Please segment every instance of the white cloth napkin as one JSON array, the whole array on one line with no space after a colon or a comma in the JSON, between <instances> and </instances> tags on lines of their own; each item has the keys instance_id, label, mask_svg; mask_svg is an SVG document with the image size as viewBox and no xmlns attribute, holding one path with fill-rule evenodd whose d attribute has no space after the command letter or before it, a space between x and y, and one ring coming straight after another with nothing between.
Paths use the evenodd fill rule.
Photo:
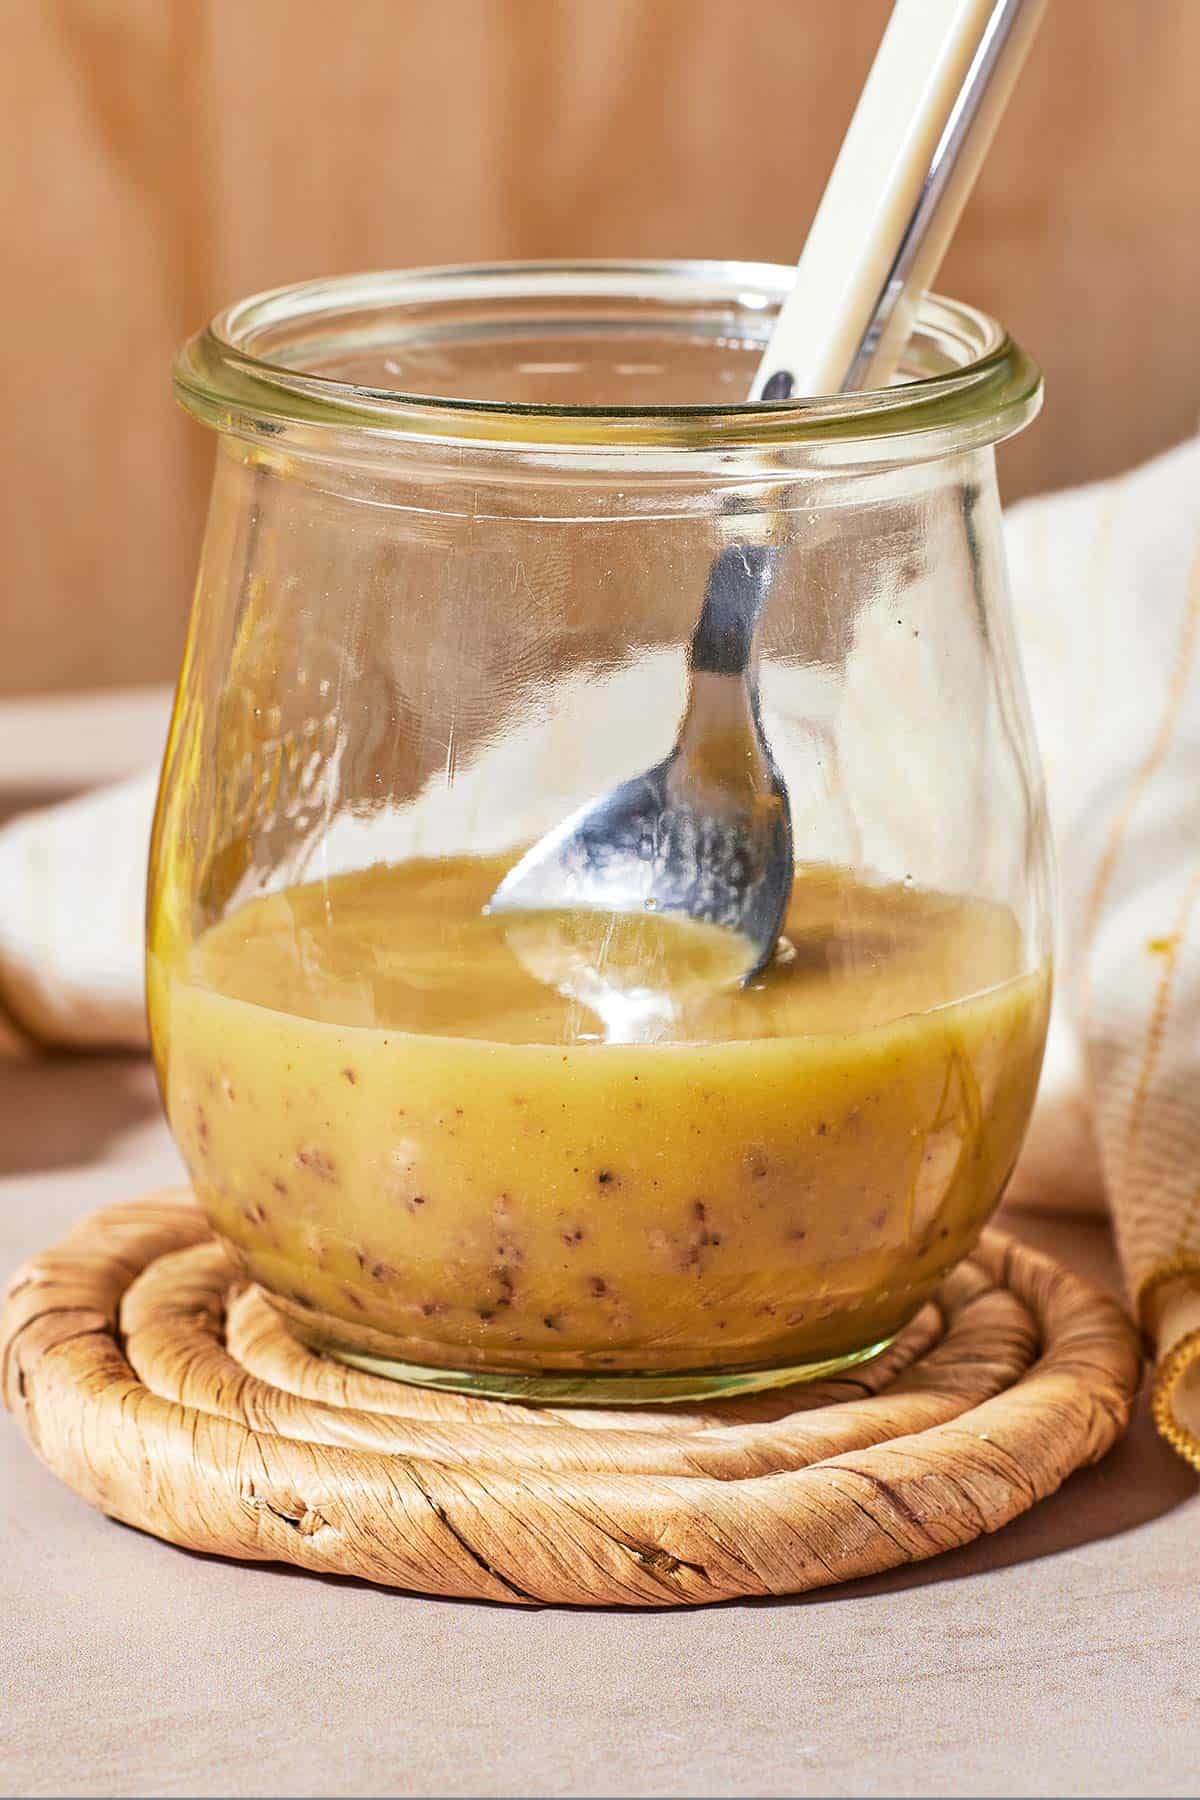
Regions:
<instances>
[{"instance_id":1,"label":"white cloth napkin","mask_svg":"<svg viewBox=\"0 0 1200 1800\"><path fill-rule=\"evenodd\" d=\"M148 851L157 775L147 773L21 817L0 831L0 1014L36 1042L61 1047L140 1047L147 1043L143 982L143 920Z\"/></svg>"},{"instance_id":2,"label":"white cloth napkin","mask_svg":"<svg viewBox=\"0 0 1200 1800\"><path fill-rule=\"evenodd\" d=\"M1061 904L1057 991L1045 1072L1035 1120L1011 1192L1016 1202L1058 1210L1111 1206L1132 1304L1159 1344L1159 1423L1179 1449L1200 1466L1200 440L1193 440L1116 480L1023 503L1007 515L1006 536L1016 621L1043 758L1059 868ZM149 774L17 821L0 832L0 1011L30 1040L57 1045L142 1045L142 902L155 781ZM467 783L460 804L480 805Z\"/></svg>"}]
</instances>

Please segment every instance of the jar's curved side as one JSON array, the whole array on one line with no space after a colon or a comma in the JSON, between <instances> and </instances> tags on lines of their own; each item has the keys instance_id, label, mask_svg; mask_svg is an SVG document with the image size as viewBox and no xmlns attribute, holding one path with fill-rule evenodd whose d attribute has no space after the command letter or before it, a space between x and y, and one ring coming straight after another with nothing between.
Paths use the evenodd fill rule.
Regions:
<instances>
[{"instance_id":1,"label":"jar's curved side","mask_svg":"<svg viewBox=\"0 0 1200 1800\"><path fill-rule=\"evenodd\" d=\"M255 581L255 558L260 536L256 497L262 481L259 472L234 443L220 440L215 458L212 489L157 793L148 867L146 980L151 1047L160 1086L166 1098L170 971L186 960L197 937L221 913L249 859L246 844L229 825L229 768L248 761L248 728L255 704L241 705L234 648L240 621L280 607L280 598Z\"/></svg>"},{"instance_id":2,"label":"jar's curved side","mask_svg":"<svg viewBox=\"0 0 1200 1800\"><path fill-rule=\"evenodd\" d=\"M981 495L981 528L973 534L972 557L978 569L979 591L986 607L986 627L996 673L998 708L1012 766L1019 778L1022 792L1021 878L1029 897L1029 951L1031 959L1051 965L1055 957L1056 873L1043 767L1012 606L999 491L995 477L994 454L989 454L992 478Z\"/></svg>"},{"instance_id":3,"label":"jar's curved side","mask_svg":"<svg viewBox=\"0 0 1200 1800\"><path fill-rule=\"evenodd\" d=\"M194 843L180 815L186 795L199 790L201 769L201 742L194 723L197 703L196 668L207 620L202 598L202 573L195 587L158 782L147 869L145 982L151 1051L161 1097L166 1105L168 1090L166 1060L169 1031L169 972L191 948L189 923L195 882Z\"/></svg>"}]
</instances>

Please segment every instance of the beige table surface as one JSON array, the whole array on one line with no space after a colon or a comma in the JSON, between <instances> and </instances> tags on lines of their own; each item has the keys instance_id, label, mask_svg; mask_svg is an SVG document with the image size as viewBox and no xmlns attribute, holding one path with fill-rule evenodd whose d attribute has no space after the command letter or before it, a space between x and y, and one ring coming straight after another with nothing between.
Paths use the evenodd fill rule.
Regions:
<instances>
[{"instance_id":1,"label":"beige table surface","mask_svg":"<svg viewBox=\"0 0 1200 1800\"><path fill-rule=\"evenodd\" d=\"M963 1552L810 1599L738 1603L689 1613L524 1611L385 1593L352 1582L186 1554L98 1516L40 1467L9 1420L0 1421L1 1792L34 1795L823 1795L1195 1795L1200 1777L1200 1505L1195 1478L1157 1439L1142 1407L1124 1443L1029 1516ZM179 1178L179 1163L161 1121L149 1067L137 1058L0 1063L0 1267L6 1272L90 1208ZM154 760L166 716L161 695L0 708L0 811ZM1102 1225L1018 1216L1009 1225L1095 1279L1116 1282L1109 1235Z\"/></svg>"}]
</instances>

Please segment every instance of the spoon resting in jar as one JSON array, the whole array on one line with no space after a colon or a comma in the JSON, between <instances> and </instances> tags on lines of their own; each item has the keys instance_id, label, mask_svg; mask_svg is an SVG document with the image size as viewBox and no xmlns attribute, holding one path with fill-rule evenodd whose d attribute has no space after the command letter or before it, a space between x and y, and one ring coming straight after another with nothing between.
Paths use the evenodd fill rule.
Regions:
<instances>
[{"instance_id":1,"label":"spoon resting in jar","mask_svg":"<svg viewBox=\"0 0 1200 1800\"><path fill-rule=\"evenodd\" d=\"M796 281L779 314L748 399L771 402L886 386L898 364L922 299L945 252L1046 3L1042 0L897 0L798 265ZM688 652L689 692L675 746L664 760L572 814L521 857L489 901L489 912L658 912L728 929L740 939L735 979L746 983L762 970L775 953L793 882L794 850L789 798L761 722L756 653L758 626L778 558L767 515L759 542L742 532L715 557Z\"/></svg>"}]
</instances>

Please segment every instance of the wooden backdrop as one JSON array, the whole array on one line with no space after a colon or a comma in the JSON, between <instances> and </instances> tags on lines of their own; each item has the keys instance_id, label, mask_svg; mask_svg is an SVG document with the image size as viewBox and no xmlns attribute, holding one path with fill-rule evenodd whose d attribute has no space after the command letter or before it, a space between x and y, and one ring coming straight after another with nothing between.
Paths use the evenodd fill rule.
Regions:
<instances>
[{"instance_id":1,"label":"wooden backdrop","mask_svg":"<svg viewBox=\"0 0 1200 1800\"><path fill-rule=\"evenodd\" d=\"M173 672L188 600L211 451L205 432L173 410L166 371L173 345L232 297L288 279L377 265L554 254L702 255L794 259L888 10L884 0L193 0L6 0L0 66L0 191L5 199L0 558L0 692L150 680ZM1052 0L1048 21L942 278L944 288L996 311L1045 363L1050 399L1041 423L1003 454L1008 495L1112 472L1192 430L1200 407L1200 231L1198 227L1200 0Z\"/></svg>"}]
</instances>

